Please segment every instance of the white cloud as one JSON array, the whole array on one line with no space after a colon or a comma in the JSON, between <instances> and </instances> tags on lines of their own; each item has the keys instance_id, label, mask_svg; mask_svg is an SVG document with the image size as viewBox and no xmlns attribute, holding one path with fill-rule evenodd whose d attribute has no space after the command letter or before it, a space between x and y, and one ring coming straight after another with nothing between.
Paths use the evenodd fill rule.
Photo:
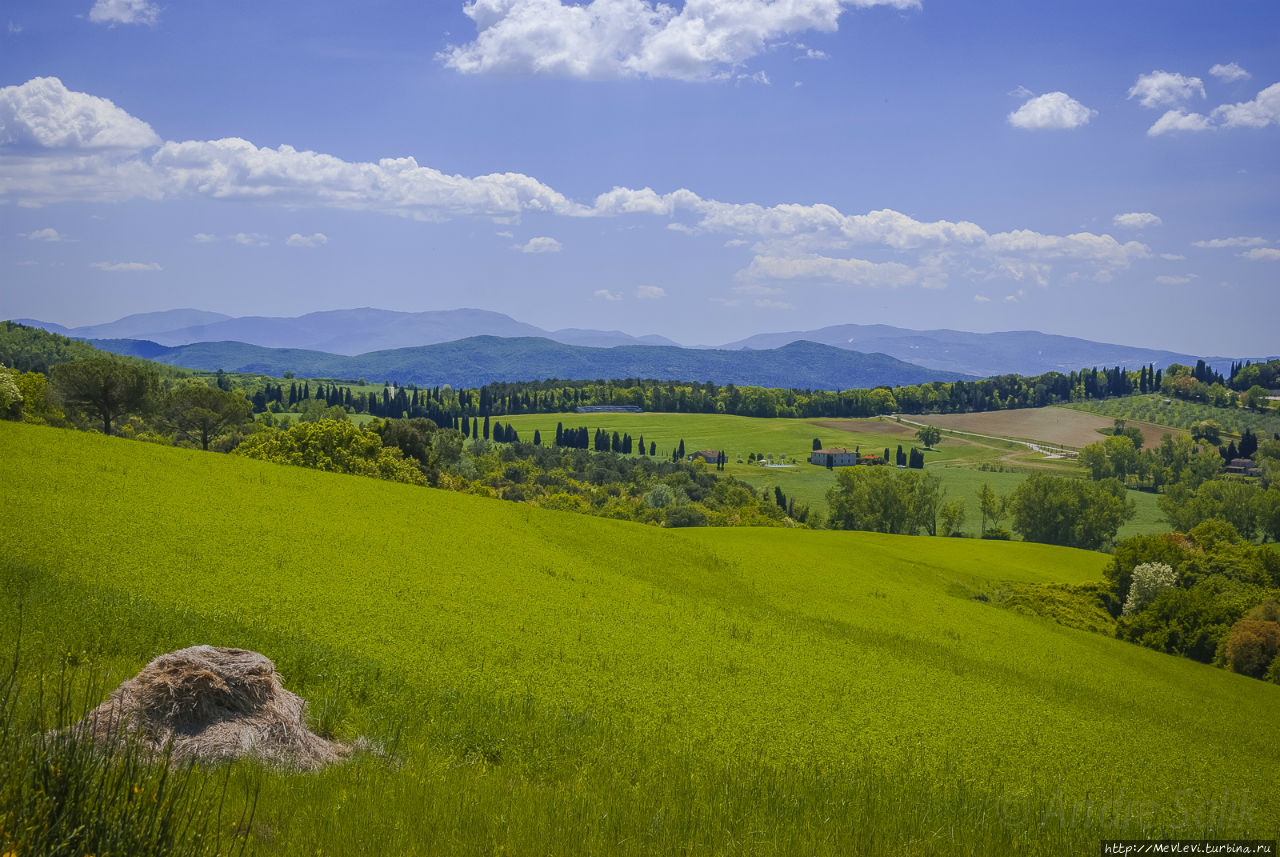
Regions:
<instances>
[{"instance_id":1,"label":"white cloud","mask_svg":"<svg viewBox=\"0 0 1280 857\"><path fill-rule=\"evenodd\" d=\"M1257 97L1252 101L1220 106L1213 110L1212 115L1214 122L1225 128L1244 127L1259 128L1274 124L1280 125L1280 83L1276 83L1260 91Z\"/></svg>"},{"instance_id":2,"label":"white cloud","mask_svg":"<svg viewBox=\"0 0 1280 857\"><path fill-rule=\"evenodd\" d=\"M623 297L620 293L614 292L607 289L598 289L593 292L593 297L613 302L622 301Z\"/></svg>"},{"instance_id":3,"label":"white cloud","mask_svg":"<svg viewBox=\"0 0 1280 857\"><path fill-rule=\"evenodd\" d=\"M1097 111L1086 107L1065 93L1058 91L1041 95L1030 99L1007 117L1008 122L1015 127L1030 130L1057 129L1072 129L1087 124Z\"/></svg>"},{"instance_id":4,"label":"white cloud","mask_svg":"<svg viewBox=\"0 0 1280 857\"><path fill-rule=\"evenodd\" d=\"M1169 110L1146 133L1152 137L1174 131L1207 131L1222 128L1234 128L1241 127L1262 128L1271 125L1280 125L1280 83L1276 83L1260 91L1257 97L1251 101L1221 105L1213 109L1208 116L1197 113L1187 113L1180 110Z\"/></svg>"},{"instance_id":5,"label":"white cloud","mask_svg":"<svg viewBox=\"0 0 1280 857\"><path fill-rule=\"evenodd\" d=\"M792 304L788 302L769 299L757 299L753 302L756 307L760 308L782 310L788 310L794 308Z\"/></svg>"},{"instance_id":6,"label":"white cloud","mask_svg":"<svg viewBox=\"0 0 1280 857\"><path fill-rule=\"evenodd\" d=\"M1216 64L1210 68L1209 73L1224 82L1232 82L1240 80L1246 80L1251 78L1251 74L1244 69L1235 62L1225 64Z\"/></svg>"},{"instance_id":7,"label":"white cloud","mask_svg":"<svg viewBox=\"0 0 1280 857\"><path fill-rule=\"evenodd\" d=\"M158 263L128 262L118 262L114 263L102 262L92 262L89 267L100 270L115 272L127 272L158 271L163 269Z\"/></svg>"},{"instance_id":8,"label":"white cloud","mask_svg":"<svg viewBox=\"0 0 1280 857\"><path fill-rule=\"evenodd\" d=\"M559 241L551 237L542 236L532 238L523 245L514 245L515 248L526 254L541 253L557 253L561 251L562 245Z\"/></svg>"},{"instance_id":9,"label":"white cloud","mask_svg":"<svg viewBox=\"0 0 1280 857\"><path fill-rule=\"evenodd\" d=\"M1189 283L1196 278L1196 274L1188 274L1179 276L1169 275L1161 275L1156 277L1155 280L1158 284L1165 285L1181 285Z\"/></svg>"},{"instance_id":10,"label":"white cloud","mask_svg":"<svg viewBox=\"0 0 1280 857\"><path fill-rule=\"evenodd\" d=\"M1197 113L1189 113L1177 109L1168 111L1159 118L1146 132L1148 136L1157 136L1167 133L1182 131L1195 132L1213 130L1208 116Z\"/></svg>"},{"instance_id":11,"label":"white cloud","mask_svg":"<svg viewBox=\"0 0 1280 857\"><path fill-rule=\"evenodd\" d=\"M829 55L824 51L818 49L808 48L801 45L797 47L806 52L793 58L797 61L804 60L825 60L829 59Z\"/></svg>"},{"instance_id":12,"label":"white cloud","mask_svg":"<svg viewBox=\"0 0 1280 857\"><path fill-rule=\"evenodd\" d=\"M50 228L45 228L26 233L19 233L19 236L30 240L46 242L64 242L69 240L66 236L59 233L56 229Z\"/></svg>"},{"instance_id":13,"label":"white cloud","mask_svg":"<svg viewBox=\"0 0 1280 857\"><path fill-rule=\"evenodd\" d=\"M666 296L665 288L651 285L642 285L635 288L635 296L640 299L653 300L660 299Z\"/></svg>"},{"instance_id":14,"label":"white cloud","mask_svg":"<svg viewBox=\"0 0 1280 857\"><path fill-rule=\"evenodd\" d=\"M1280 261L1280 249L1270 248L1255 248L1239 254L1244 258L1254 261Z\"/></svg>"},{"instance_id":15,"label":"white cloud","mask_svg":"<svg viewBox=\"0 0 1280 857\"><path fill-rule=\"evenodd\" d=\"M158 6L148 0L96 0L89 14L90 20L96 23L104 23L113 25L117 23L154 25L160 11Z\"/></svg>"},{"instance_id":16,"label":"white cloud","mask_svg":"<svg viewBox=\"0 0 1280 857\"><path fill-rule=\"evenodd\" d=\"M10 34L20 34L23 30L22 26L17 24L11 20L7 24L7 29Z\"/></svg>"},{"instance_id":17,"label":"white cloud","mask_svg":"<svg viewBox=\"0 0 1280 857\"><path fill-rule=\"evenodd\" d=\"M1141 105L1148 108L1181 105L1198 93L1201 98L1206 97L1202 80L1197 77L1188 77L1178 73L1156 70L1148 74L1140 76L1128 92L1128 99L1138 98Z\"/></svg>"},{"instance_id":18,"label":"white cloud","mask_svg":"<svg viewBox=\"0 0 1280 857\"><path fill-rule=\"evenodd\" d=\"M1178 261L1185 260L1185 256L1180 254L1170 253L1161 253L1159 255L1161 259L1172 261Z\"/></svg>"},{"instance_id":19,"label":"white cloud","mask_svg":"<svg viewBox=\"0 0 1280 857\"><path fill-rule=\"evenodd\" d=\"M878 263L855 258L844 259L821 256L808 256L800 258L756 256L748 267L739 273L740 278L748 281L756 279L782 280L803 279L821 280L855 286L877 287L882 285L892 287L915 285L938 287L945 285L946 275L935 269L918 269L896 262Z\"/></svg>"},{"instance_id":20,"label":"white cloud","mask_svg":"<svg viewBox=\"0 0 1280 857\"><path fill-rule=\"evenodd\" d=\"M257 233L247 233L241 232L230 236L233 242L242 246L268 246L267 236Z\"/></svg>"},{"instance_id":21,"label":"white cloud","mask_svg":"<svg viewBox=\"0 0 1280 857\"><path fill-rule=\"evenodd\" d=\"M0 146L16 146L24 148L93 150L110 149L141 149L160 144L160 139L148 124L133 117L106 99L67 90L58 78L33 78L24 84L0 88Z\"/></svg>"},{"instance_id":22,"label":"white cloud","mask_svg":"<svg viewBox=\"0 0 1280 857\"><path fill-rule=\"evenodd\" d=\"M596 79L642 77L700 80L723 78L746 61L793 35L806 31L835 32L843 9L885 5L900 9L918 8L921 0L689 0L679 9L656 0L592 0L586 3L568 3L561 0L472 0L462 11L476 23L477 37L469 43L452 46L437 56L450 68L470 74L521 74Z\"/></svg>"},{"instance_id":23,"label":"white cloud","mask_svg":"<svg viewBox=\"0 0 1280 857\"><path fill-rule=\"evenodd\" d=\"M661 194L650 188L615 187L584 205L525 174L501 173L475 177L449 175L405 157L358 163L285 145L263 149L241 138L163 143L152 153L100 148L100 133L76 131L84 123L74 118L47 123L40 135L23 130L28 147L0 144L0 204L38 205L61 201L113 201L140 197L158 200L198 197L247 201L296 209L309 207L367 211L437 221L458 217L487 217L506 226L528 213L572 217L656 217L689 236L723 235L731 246L754 244L754 255L762 260L795 260L812 270L826 266L829 278L845 282L867 277L865 265L900 265L905 275L891 268L870 269L922 285L942 285L949 271L962 271L978 277L1030 280L1044 285L1064 267L1063 275L1097 277L1151 255L1145 244L1086 233L1058 237L1024 229L992 234L964 219L923 221L888 208L849 215L826 203L765 205L705 199L685 187ZM151 129L103 99L67 91L53 80L61 101L89 104L100 114L115 117L117 127ZM870 263L831 251L873 246L898 257ZM32 85L0 89L0 98L25 97ZM544 237L519 246L549 250L559 243ZM31 150L29 140L38 136L51 146ZM194 241L237 240L200 233ZM266 240L246 234L242 241Z\"/></svg>"},{"instance_id":24,"label":"white cloud","mask_svg":"<svg viewBox=\"0 0 1280 857\"><path fill-rule=\"evenodd\" d=\"M193 235L193 240L198 243L213 243L219 241L218 236L208 233L197 233Z\"/></svg>"},{"instance_id":25,"label":"white cloud","mask_svg":"<svg viewBox=\"0 0 1280 857\"><path fill-rule=\"evenodd\" d=\"M314 248L328 244L328 237L323 233L317 232L310 235L304 235L297 233L291 234L286 240L286 245L291 247L310 248Z\"/></svg>"},{"instance_id":26,"label":"white cloud","mask_svg":"<svg viewBox=\"0 0 1280 857\"><path fill-rule=\"evenodd\" d=\"M1035 92L1022 85L1018 85L1015 89L1007 93L1010 96L1020 99L1026 99L1034 96Z\"/></svg>"},{"instance_id":27,"label":"white cloud","mask_svg":"<svg viewBox=\"0 0 1280 857\"><path fill-rule=\"evenodd\" d=\"M1162 219L1153 213L1145 212L1133 212L1129 213L1118 214L1113 217L1113 224L1118 227L1141 229L1162 224Z\"/></svg>"},{"instance_id":28,"label":"white cloud","mask_svg":"<svg viewBox=\"0 0 1280 857\"><path fill-rule=\"evenodd\" d=\"M973 297L973 302L978 303L990 303L991 299L989 297L979 294L975 294Z\"/></svg>"},{"instance_id":29,"label":"white cloud","mask_svg":"<svg viewBox=\"0 0 1280 857\"><path fill-rule=\"evenodd\" d=\"M499 237L509 239L514 239L514 233L507 230L496 232L496 235Z\"/></svg>"},{"instance_id":30,"label":"white cloud","mask_svg":"<svg viewBox=\"0 0 1280 857\"><path fill-rule=\"evenodd\" d=\"M1203 248L1255 247L1265 245L1269 243L1265 238L1254 236L1239 236L1232 237L1197 241L1193 242L1193 246Z\"/></svg>"}]
</instances>

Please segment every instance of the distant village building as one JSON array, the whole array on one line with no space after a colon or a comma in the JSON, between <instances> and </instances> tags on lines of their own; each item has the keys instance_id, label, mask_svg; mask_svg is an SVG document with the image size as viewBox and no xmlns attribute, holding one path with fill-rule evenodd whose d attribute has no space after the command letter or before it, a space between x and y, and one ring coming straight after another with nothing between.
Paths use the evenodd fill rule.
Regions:
<instances>
[{"instance_id":1,"label":"distant village building","mask_svg":"<svg viewBox=\"0 0 1280 857\"><path fill-rule=\"evenodd\" d=\"M576 407L576 413L605 413L609 412L628 413L643 413L643 411L639 406L629 405L583 405Z\"/></svg>"},{"instance_id":2,"label":"distant village building","mask_svg":"<svg viewBox=\"0 0 1280 857\"><path fill-rule=\"evenodd\" d=\"M812 451L809 462L816 465L838 467L858 465L859 453L843 448L824 448Z\"/></svg>"},{"instance_id":3,"label":"distant village building","mask_svg":"<svg viewBox=\"0 0 1280 857\"><path fill-rule=\"evenodd\" d=\"M1226 472L1241 475L1255 477L1260 477L1262 473L1260 469L1251 458L1237 458L1231 460L1225 468Z\"/></svg>"},{"instance_id":4,"label":"distant village building","mask_svg":"<svg viewBox=\"0 0 1280 857\"><path fill-rule=\"evenodd\" d=\"M688 456L688 461L694 461L700 459L711 465L717 465L720 453L718 450L701 450L695 452Z\"/></svg>"}]
</instances>

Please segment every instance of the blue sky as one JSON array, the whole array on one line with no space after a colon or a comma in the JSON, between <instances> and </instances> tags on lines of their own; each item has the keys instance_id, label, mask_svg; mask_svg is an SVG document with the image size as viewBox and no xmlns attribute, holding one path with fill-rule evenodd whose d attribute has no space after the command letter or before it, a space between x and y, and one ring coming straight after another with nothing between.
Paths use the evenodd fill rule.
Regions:
<instances>
[{"instance_id":1,"label":"blue sky","mask_svg":"<svg viewBox=\"0 0 1280 857\"><path fill-rule=\"evenodd\" d=\"M978 330L1030 329L1214 355L1280 352L1280 5L1268 2L946 2L939 0L695 0L663 6L644 0L528 0L222 3L143 0L17 0L0 12L0 317L33 317L75 326L182 305L234 314L288 315L361 305L413 311L471 306L505 312L540 326L614 328L709 345L756 333L853 322Z\"/></svg>"}]
</instances>

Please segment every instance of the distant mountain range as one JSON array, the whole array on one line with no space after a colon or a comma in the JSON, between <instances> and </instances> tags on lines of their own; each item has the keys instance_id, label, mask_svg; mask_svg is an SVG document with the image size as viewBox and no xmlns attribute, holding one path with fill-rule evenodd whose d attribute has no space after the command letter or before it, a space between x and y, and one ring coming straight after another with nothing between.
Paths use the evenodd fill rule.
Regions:
<instances>
[{"instance_id":1,"label":"distant mountain range","mask_svg":"<svg viewBox=\"0 0 1280 857\"><path fill-rule=\"evenodd\" d=\"M145 340L168 347L234 342L274 349L296 349L347 356L441 344L480 337L537 338L567 345L603 348L622 346L681 346L659 335L634 336L621 332L570 328L550 331L514 319L502 313L472 309L412 313L364 308L311 313L296 317L231 316L190 309L132 315L111 323L73 328L31 319L16 319L22 323L76 338ZM719 346L715 350L772 350L801 340L854 352L878 353L939 372L982 377L1010 373L1029 374L1118 365L1133 368L1150 363L1163 367L1174 362L1194 364L1202 355L1103 343L1033 331L974 333L950 330L917 331L885 325L844 324L809 330L760 334ZM1214 367L1225 372L1234 357L1203 357Z\"/></svg>"},{"instance_id":2,"label":"distant mountain range","mask_svg":"<svg viewBox=\"0 0 1280 857\"><path fill-rule=\"evenodd\" d=\"M429 345L479 336L506 337L542 337L567 344L600 347L623 345L679 345L668 339L656 335L635 337L618 331L571 329L547 331L497 312L469 309L412 313L366 308L312 313L296 317L231 316L189 309L133 315L105 324L73 328L31 319L14 319L20 323L81 339L141 339L172 347L200 342L240 342L273 348L306 349L344 355L356 355L375 351Z\"/></svg>"},{"instance_id":3,"label":"distant mountain range","mask_svg":"<svg viewBox=\"0 0 1280 857\"><path fill-rule=\"evenodd\" d=\"M549 379L613 379L634 378L713 382L721 385L845 389L957 379L957 373L927 369L881 354L867 354L810 342L793 342L776 349L746 350L690 349L672 346L629 345L599 348L558 343L545 338L481 336L427 346L379 351L353 356L300 349L276 349L236 342L209 342L170 347L143 340L113 339L89 341L100 349L186 368L281 375L290 370L300 377L327 377L434 386L472 387L495 382Z\"/></svg>"}]
</instances>

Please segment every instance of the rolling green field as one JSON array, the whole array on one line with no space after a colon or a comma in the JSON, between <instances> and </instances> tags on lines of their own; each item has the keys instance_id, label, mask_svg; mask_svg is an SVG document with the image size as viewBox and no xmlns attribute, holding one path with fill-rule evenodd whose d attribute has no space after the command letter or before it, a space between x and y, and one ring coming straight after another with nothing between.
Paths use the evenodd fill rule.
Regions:
<instances>
[{"instance_id":1,"label":"rolling green field","mask_svg":"<svg viewBox=\"0 0 1280 857\"><path fill-rule=\"evenodd\" d=\"M886 447L893 453L900 443L906 449L919 445L915 438L916 429L887 417L871 419L816 419L754 418L728 415L660 413L525 414L499 419L516 427L522 439L530 442L538 429L545 445L554 440L557 421L569 427L586 426L591 434L597 428L631 434L635 441L656 442L658 456L667 456L684 439L687 454L700 449L724 450L730 459L724 471L759 489L779 486L787 496L826 514L826 493L835 483L835 473L807 461L815 436L827 447L861 448L863 452L882 454ZM977 497L979 487L986 481L1000 494L1010 493L1035 468L1068 475L1080 474L1074 464L1060 459L1046 459L1022 445L1002 441L944 433L940 446L925 452L927 470L940 477L948 499L964 499L968 510L963 532L976 536L981 526ZM1167 530L1157 508L1155 495L1129 492L1138 508L1137 517L1120 529L1119 537ZM797 463L794 468L773 468L746 463L750 452Z\"/></svg>"},{"instance_id":2,"label":"rolling green field","mask_svg":"<svg viewBox=\"0 0 1280 857\"><path fill-rule=\"evenodd\" d=\"M54 675L61 664L106 690L161 652L201 642L258 649L275 660L289 688L309 698L316 727L345 739L367 735L380 750L316 775L287 775L235 765L233 787L253 780L262 789L250 844L262 854L1055 854L1096 852L1100 836L1276 837L1280 830L1279 763L1273 743L1279 687L996 607L972 597L1019 585L1097 581L1106 556L1040 545L774 529L666 530L426 489L67 431L0 422L0 594L7 617L22 611L24 673ZM18 623L0 625L0 642L12 647Z\"/></svg>"}]
</instances>

